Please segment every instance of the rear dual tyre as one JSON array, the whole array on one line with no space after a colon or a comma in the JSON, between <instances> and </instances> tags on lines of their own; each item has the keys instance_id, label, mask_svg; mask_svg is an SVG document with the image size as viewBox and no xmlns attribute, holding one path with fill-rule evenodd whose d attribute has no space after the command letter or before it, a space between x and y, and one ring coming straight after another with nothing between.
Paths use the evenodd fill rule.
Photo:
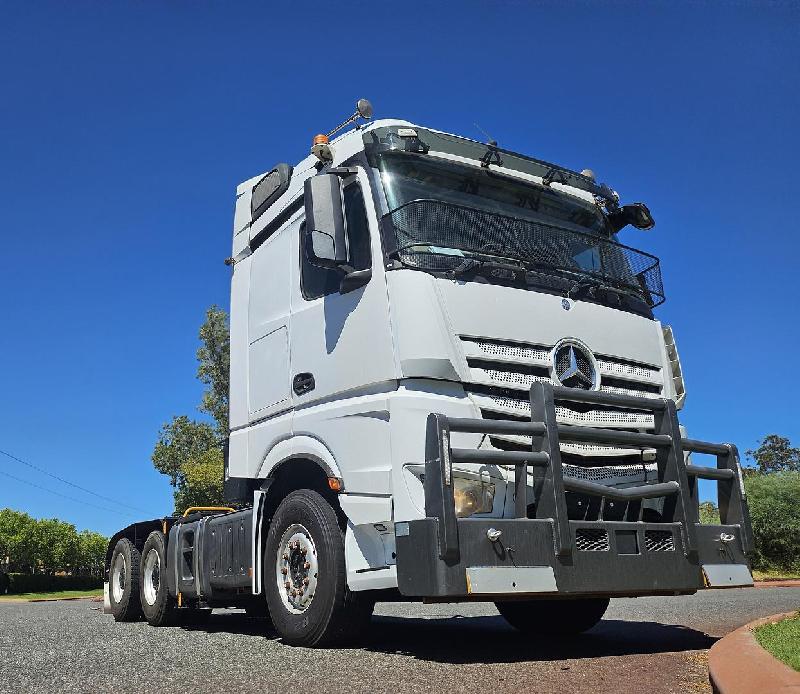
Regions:
<instances>
[{"instance_id":1,"label":"rear dual tyre","mask_svg":"<svg viewBox=\"0 0 800 694\"><path fill-rule=\"evenodd\" d=\"M367 630L375 602L363 593L353 592L347 587L343 535L333 508L319 493L311 490L299 490L288 495L279 506L269 527L263 564L263 582L267 605L275 629L285 642L291 645L314 647L350 644Z\"/></svg>"},{"instance_id":2,"label":"rear dual tyre","mask_svg":"<svg viewBox=\"0 0 800 694\"><path fill-rule=\"evenodd\" d=\"M140 554L133 543L127 538L122 538L116 544L113 551L110 565L109 580L109 597L112 614L116 622L128 622L138 620L142 615L139 584L140 578Z\"/></svg>"},{"instance_id":3,"label":"rear dual tyre","mask_svg":"<svg viewBox=\"0 0 800 694\"><path fill-rule=\"evenodd\" d=\"M142 552L140 588L140 596L141 608L148 623L154 626L162 626L174 623L177 606L174 598L169 595L166 577L166 543L164 534L159 531L152 531L146 540Z\"/></svg>"},{"instance_id":4,"label":"rear dual tyre","mask_svg":"<svg viewBox=\"0 0 800 694\"><path fill-rule=\"evenodd\" d=\"M526 634L543 636L548 635L567 636L581 633L595 626L601 619L609 604L609 598L580 598L573 599L517 601L499 602L495 603L499 612L513 627Z\"/></svg>"}]
</instances>

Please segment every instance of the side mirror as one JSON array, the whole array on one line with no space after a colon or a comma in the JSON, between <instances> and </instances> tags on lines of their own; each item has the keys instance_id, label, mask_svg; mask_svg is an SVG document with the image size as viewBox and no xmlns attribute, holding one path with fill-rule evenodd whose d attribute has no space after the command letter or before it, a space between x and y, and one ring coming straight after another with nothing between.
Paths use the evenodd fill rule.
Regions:
<instances>
[{"instance_id":1,"label":"side mirror","mask_svg":"<svg viewBox=\"0 0 800 694\"><path fill-rule=\"evenodd\" d=\"M642 202L626 205L608 215L608 218L614 231L620 231L624 226L630 225L643 230L648 230L654 227L655 222L647 206Z\"/></svg>"},{"instance_id":2,"label":"side mirror","mask_svg":"<svg viewBox=\"0 0 800 694\"><path fill-rule=\"evenodd\" d=\"M343 209L343 198L339 177L334 174L319 174L306 180L304 186L306 225L306 251L311 262L324 267L337 267L347 263L347 253L345 235L345 225Z\"/></svg>"}]
</instances>

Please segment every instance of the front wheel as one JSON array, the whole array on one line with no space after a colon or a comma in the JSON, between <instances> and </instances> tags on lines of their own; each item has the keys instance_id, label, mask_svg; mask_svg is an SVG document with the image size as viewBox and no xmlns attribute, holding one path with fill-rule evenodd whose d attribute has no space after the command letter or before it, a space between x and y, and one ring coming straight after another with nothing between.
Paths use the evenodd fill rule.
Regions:
<instances>
[{"instance_id":1,"label":"front wheel","mask_svg":"<svg viewBox=\"0 0 800 694\"><path fill-rule=\"evenodd\" d=\"M564 636L577 634L586 631L596 625L601 619L609 604L609 598L579 598L554 600L548 599L524 601L495 602L498 611L512 626L526 634L539 635L555 634Z\"/></svg>"},{"instance_id":2,"label":"front wheel","mask_svg":"<svg viewBox=\"0 0 800 694\"><path fill-rule=\"evenodd\" d=\"M292 493L283 500L274 516L268 532L264 557L263 577L268 609L276 631L287 644L303 646L344 645L366 629L375 603L366 595L351 591L347 588L343 536L333 508L319 493L311 490L300 490Z\"/></svg>"}]
</instances>

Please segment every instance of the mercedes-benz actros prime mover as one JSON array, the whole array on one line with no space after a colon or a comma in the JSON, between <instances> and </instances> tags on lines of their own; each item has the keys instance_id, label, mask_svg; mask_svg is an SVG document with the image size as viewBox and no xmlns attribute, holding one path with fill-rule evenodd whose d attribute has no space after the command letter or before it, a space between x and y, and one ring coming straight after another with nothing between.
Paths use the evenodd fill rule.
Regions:
<instances>
[{"instance_id":1,"label":"mercedes-benz actros prime mover","mask_svg":"<svg viewBox=\"0 0 800 694\"><path fill-rule=\"evenodd\" d=\"M230 432L225 447L225 508L190 509L186 514L132 524L112 537L107 558L110 608L117 621L145 618L154 626L207 614L212 607L243 607L270 620L286 643L312 646L340 643L365 629L376 600L491 601L513 626L523 631L580 632L596 624L613 596L690 594L702 588L751 585L752 536L736 447L691 440L677 420L686 392L672 330L652 315L665 296L657 257L619 242L623 227L652 228L654 221L644 203L620 205L618 194L585 170L580 173L487 144L397 120L369 121L373 108L362 99L355 115L332 133L315 136L311 154L294 167L284 163L238 186L234 215L230 313ZM721 524L699 523L699 479L716 480Z\"/></svg>"}]
</instances>

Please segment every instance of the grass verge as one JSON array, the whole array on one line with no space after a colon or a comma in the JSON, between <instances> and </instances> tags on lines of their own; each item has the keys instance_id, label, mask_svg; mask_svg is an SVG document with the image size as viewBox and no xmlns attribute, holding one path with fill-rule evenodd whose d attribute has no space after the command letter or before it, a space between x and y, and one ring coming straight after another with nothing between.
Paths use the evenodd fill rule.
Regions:
<instances>
[{"instance_id":1,"label":"grass verge","mask_svg":"<svg viewBox=\"0 0 800 694\"><path fill-rule=\"evenodd\" d=\"M793 580L800 579L800 572L779 570L777 569L770 569L766 570L753 570L753 578L758 581L785 580Z\"/></svg>"},{"instance_id":2,"label":"grass verge","mask_svg":"<svg viewBox=\"0 0 800 694\"><path fill-rule=\"evenodd\" d=\"M771 654L794 669L800 672L800 611L796 616L775 623L764 625L755 629L754 634L759 644Z\"/></svg>"},{"instance_id":3,"label":"grass verge","mask_svg":"<svg viewBox=\"0 0 800 694\"><path fill-rule=\"evenodd\" d=\"M53 600L90 597L102 597L103 593L101 588L91 590L72 590L52 592L32 593L25 593L0 596L0 601L19 601L42 600Z\"/></svg>"}]
</instances>

